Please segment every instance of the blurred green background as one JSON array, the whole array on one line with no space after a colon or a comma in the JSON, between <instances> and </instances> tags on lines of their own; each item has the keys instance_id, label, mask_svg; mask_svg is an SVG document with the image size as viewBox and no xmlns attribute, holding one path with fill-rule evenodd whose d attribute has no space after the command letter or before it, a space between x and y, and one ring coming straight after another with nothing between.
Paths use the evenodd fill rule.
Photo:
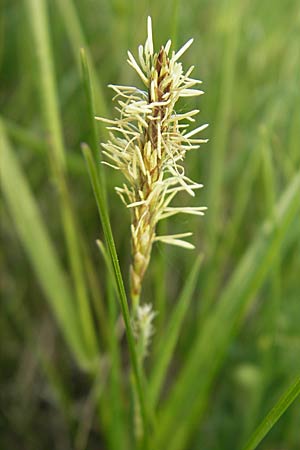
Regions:
<instances>
[{"instance_id":1,"label":"blurred green background","mask_svg":"<svg viewBox=\"0 0 300 450\"><path fill-rule=\"evenodd\" d=\"M186 157L186 169L189 177L206 185L195 198L179 197L180 204L209 206L205 218L181 217L164 223L162 232L193 231L194 251L156 245L145 282L142 300L153 303L158 313L152 351L146 362L146 374L150 381L170 333L168 326L182 289L199 253L204 257L184 314L170 365L164 376L156 409L156 450L238 450L300 369L300 221L299 217L300 121L300 6L298 0L185 0L146 1L100 0L3 0L0 7L0 48L1 174L3 198L1 209L2 254L0 335L1 349L0 374L0 448L4 450L79 450L134 449L128 351L125 339L115 338L119 311L110 276L95 241L104 238L80 144L86 142L93 146L93 136L80 69L80 48L85 47L93 82L96 115L115 116L108 83L136 85L140 81L126 62L127 48L136 56L138 44L146 42L146 15L152 16L156 50L171 37L176 50L192 36L195 42L183 58L184 68L195 65L194 76L203 80L205 95L179 104L182 110L200 108L197 124L210 123L205 135L210 142ZM112 227L125 283L130 262L129 215L113 190L124 179L112 169L104 168ZM259 448L266 450L299 450L300 407L294 403ZM107 138L104 129L97 123L98 142Z\"/></svg>"}]
</instances>

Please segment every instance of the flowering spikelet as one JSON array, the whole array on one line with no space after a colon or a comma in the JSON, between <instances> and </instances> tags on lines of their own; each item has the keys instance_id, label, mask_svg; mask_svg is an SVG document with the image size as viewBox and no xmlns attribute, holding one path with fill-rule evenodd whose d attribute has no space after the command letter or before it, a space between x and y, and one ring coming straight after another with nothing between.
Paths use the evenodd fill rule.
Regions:
<instances>
[{"instance_id":1,"label":"flowering spikelet","mask_svg":"<svg viewBox=\"0 0 300 450\"><path fill-rule=\"evenodd\" d=\"M115 189L122 200L131 211L132 217L131 231L132 239L132 262L130 270L131 293L135 314L137 314L142 283L150 258L153 242L158 241L193 249L192 244L182 239L193 234L189 232L170 236L156 236L156 225L161 220L179 213L203 215L206 207L182 207L170 206L172 200L179 191L184 191L193 196L195 190L203 186L192 181L186 176L181 162L188 150L195 149L208 140L193 137L208 126L207 123L188 132L189 123L195 122L194 117L199 111L195 110L178 114L173 110L178 98L202 95L203 91L192 88L202 82L190 77L194 67L190 67L185 74L179 59L192 43L192 38L177 52L170 52L171 43L170 39L156 54L153 47L151 18L148 16L148 34L145 46L140 45L138 49L138 62L128 50L128 62L135 70L145 86L145 90L130 86L110 85L116 94L114 98L118 101L117 110L120 116L113 120L95 117L109 124L110 137L107 143L102 144L104 149L103 153L109 160L106 164L122 172L128 183Z\"/></svg>"},{"instance_id":2,"label":"flowering spikelet","mask_svg":"<svg viewBox=\"0 0 300 450\"><path fill-rule=\"evenodd\" d=\"M148 349L152 335L154 332L154 328L152 323L157 313L153 311L151 304L145 304L143 305L139 305L136 313L136 317L133 323L134 331L135 334L140 346L138 354L142 361L146 355L147 357Z\"/></svg>"}]
</instances>

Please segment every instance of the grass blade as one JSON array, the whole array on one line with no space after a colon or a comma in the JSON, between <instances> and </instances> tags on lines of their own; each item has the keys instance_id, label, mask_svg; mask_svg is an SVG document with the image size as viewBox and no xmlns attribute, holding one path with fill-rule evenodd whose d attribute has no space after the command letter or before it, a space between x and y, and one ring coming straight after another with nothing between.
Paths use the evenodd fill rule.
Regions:
<instances>
[{"instance_id":1,"label":"grass blade","mask_svg":"<svg viewBox=\"0 0 300 450\"><path fill-rule=\"evenodd\" d=\"M118 310L115 295L116 293L118 296L118 289L115 280L112 264L104 245L100 240L97 240L97 244L105 263L106 267L108 310L109 326L111 331L109 335L109 349L112 361L111 364L110 391L111 412L110 427L110 437L112 449L120 449L123 444L124 450L126 447L124 429L125 417L122 402L122 386L121 357L119 343L121 336L118 327Z\"/></svg>"},{"instance_id":2,"label":"grass blade","mask_svg":"<svg viewBox=\"0 0 300 450\"><path fill-rule=\"evenodd\" d=\"M87 367L87 356L79 333L78 318L75 312L73 299L74 295L66 281L65 274L59 262L54 248L48 234L44 223L22 170L12 150L4 129L0 121L2 175L2 185L5 198L20 239L41 286L59 324L67 342L76 357L78 363L83 367Z\"/></svg>"},{"instance_id":3,"label":"grass blade","mask_svg":"<svg viewBox=\"0 0 300 450\"><path fill-rule=\"evenodd\" d=\"M160 341L164 344L159 347L158 353L154 362L154 367L152 371L148 386L149 392L149 398L154 408L156 405L165 376L172 357L179 335L184 318L192 299L203 257L200 255L196 260L179 297L175 308L168 322L168 327Z\"/></svg>"},{"instance_id":4,"label":"grass blade","mask_svg":"<svg viewBox=\"0 0 300 450\"><path fill-rule=\"evenodd\" d=\"M235 71L239 43L240 25L242 14L231 1L228 13L228 28L226 31L222 68L221 70L222 78L220 85L220 103L216 120L215 119L216 127L213 133L214 138L211 152L210 171L207 202L210 211L207 217L208 223L208 234L211 240L211 253L214 249L217 232L216 227L218 223L219 211L220 206L225 163L224 162L224 157L227 144L232 104L232 98L234 93Z\"/></svg>"},{"instance_id":5,"label":"grass blade","mask_svg":"<svg viewBox=\"0 0 300 450\"><path fill-rule=\"evenodd\" d=\"M85 94L87 101L88 111L90 122L92 134L92 142L90 146L93 151L95 159L96 161L99 152L98 145L98 135L96 126L94 105L93 102L93 97L92 86L87 59L86 51L83 47L80 50L81 67L83 79L84 84Z\"/></svg>"},{"instance_id":6,"label":"grass blade","mask_svg":"<svg viewBox=\"0 0 300 450\"><path fill-rule=\"evenodd\" d=\"M71 197L67 185L65 177L66 160L63 136L56 83L53 56L51 47L47 9L47 5L45 0L27 0L28 14L33 34L34 44L36 49L38 66L40 87L43 103L43 110L45 117L45 124L49 132L51 141L51 151L49 155L53 164L52 169L59 191L59 203L63 227L74 284L79 314L79 321L81 330L87 347L92 358L96 357L98 353L98 344L88 296L80 245L79 233L77 228L72 206Z\"/></svg>"},{"instance_id":7,"label":"grass blade","mask_svg":"<svg viewBox=\"0 0 300 450\"><path fill-rule=\"evenodd\" d=\"M269 346L260 352L261 379L258 387L252 392L251 399L245 412L244 430L240 434L240 442L244 443L246 438L257 422L257 417L261 408L263 407L265 393L268 392L274 371L274 366L277 356L276 352L278 341L278 326L281 309L281 299L283 299L281 291L281 249L279 244L277 251L272 260L270 268L269 279L270 287L268 287L265 296L264 304L261 309L260 314L261 322L264 317L264 334L269 340ZM269 131L270 127L261 130L260 143L260 154L262 174L264 185L264 190L263 194L265 197L264 203L267 215L274 223L276 233L276 203L277 199L276 192L275 173L273 159L269 142Z\"/></svg>"},{"instance_id":8,"label":"grass blade","mask_svg":"<svg viewBox=\"0 0 300 450\"><path fill-rule=\"evenodd\" d=\"M99 142L97 129L95 117L95 112L93 92L93 85L91 81L90 72L88 62L88 57L84 48L81 48L80 51L81 67L84 86L87 103L88 115L89 115L91 131L92 138L91 147L95 161L98 161L99 157ZM106 203L106 186L104 173L102 169L102 165L97 165L99 172L99 180L103 194L103 199Z\"/></svg>"},{"instance_id":9,"label":"grass blade","mask_svg":"<svg viewBox=\"0 0 300 450\"><path fill-rule=\"evenodd\" d=\"M91 151L87 145L83 144L83 152L87 165L101 221L104 233L106 244L108 248L114 271L115 278L117 283L121 309L125 325L131 361L136 385L143 423L145 444L147 449L148 433L148 423L146 406L143 385L143 378L141 368L138 363L137 355L135 345L130 316L127 298L118 259L110 223L99 181L98 173L96 169Z\"/></svg>"},{"instance_id":10,"label":"grass blade","mask_svg":"<svg viewBox=\"0 0 300 450\"><path fill-rule=\"evenodd\" d=\"M272 259L284 237L289 225L295 218L299 210L298 194L300 187L300 173L298 173L291 182L282 197L276 211L276 221L265 223L253 243L248 250L224 290L219 302L214 311L208 318L200 331L190 354L187 358L186 364L179 376L164 407L159 418L160 428L158 435L158 446L163 447L167 441L172 450L180 450L184 448L204 410L209 389L222 360L225 356L234 334L257 291L263 282L269 269Z\"/></svg>"},{"instance_id":11,"label":"grass blade","mask_svg":"<svg viewBox=\"0 0 300 450\"><path fill-rule=\"evenodd\" d=\"M300 376L298 376L291 385L284 393L275 405L266 416L250 438L248 442L242 450L255 450L261 442L288 408L296 399L300 394Z\"/></svg>"},{"instance_id":12,"label":"grass blade","mask_svg":"<svg viewBox=\"0 0 300 450\"><path fill-rule=\"evenodd\" d=\"M3 123L5 128L8 135L11 139L27 149L30 149L34 154L41 158L44 158L46 164L48 148L48 143L40 136L36 135L33 131L21 126L18 124L10 120L2 118ZM66 162L67 166L67 170L74 175L85 175L85 168L82 164L82 158L81 154L79 154L68 152L68 158Z\"/></svg>"},{"instance_id":13,"label":"grass blade","mask_svg":"<svg viewBox=\"0 0 300 450\"><path fill-rule=\"evenodd\" d=\"M239 235L239 229L244 216L247 211L247 207L252 190L252 187L256 179L260 161L260 151L252 151L247 159L243 173L241 185L235 197L234 208L231 219L227 226L224 238L221 242L219 242L215 252L210 261L210 268L204 281L203 291L204 307L203 305L204 310L201 316L201 322L212 306L224 275L222 268L227 267L228 263L228 256L231 255L233 247Z\"/></svg>"},{"instance_id":14,"label":"grass blade","mask_svg":"<svg viewBox=\"0 0 300 450\"><path fill-rule=\"evenodd\" d=\"M58 100L56 93L55 72L49 36L49 31L47 13L47 6L44 0L27 0L28 15L31 25L38 62L40 89L43 105L43 112L45 116L45 122L49 130L51 137L52 149L57 163L60 167L65 168L66 159L63 140L62 125L60 118Z\"/></svg>"},{"instance_id":15,"label":"grass blade","mask_svg":"<svg viewBox=\"0 0 300 450\"><path fill-rule=\"evenodd\" d=\"M84 152L88 167L98 207L106 241L109 251L109 258L105 248L99 240L97 243L99 248L103 255L107 268L108 274L112 274L112 281L109 280L109 294L110 316L114 313L115 309L111 303L114 299L111 290L114 287L121 302L121 308L126 330L133 368L138 394L138 400L141 411L143 422L143 429L146 431L144 437L147 443L147 425L146 404L143 395L143 379L142 368L139 367L135 352L135 345L131 327L130 318L126 294L117 256L109 220L105 188L106 188L104 174L99 164L96 165L98 150L98 142L94 106L93 91L85 49L81 49L80 55L84 86L87 100L88 112L90 120L92 132L92 153L86 145ZM112 388L119 389L118 384L118 376L117 372L119 368L117 349L117 342L110 341L110 345L111 351L116 360L113 369L113 376L114 380ZM114 436L113 442L116 442L118 436ZM122 426L119 427L120 435L122 432ZM118 407L115 400L115 406Z\"/></svg>"},{"instance_id":16,"label":"grass blade","mask_svg":"<svg viewBox=\"0 0 300 450\"><path fill-rule=\"evenodd\" d=\"M153 268L154 270L154 286L155 290L154 297L154 309L159 312L158 317L157 315L155 330L156 328L156 335L160 335L161 332L164 328L165 324L167 301L166 303L167 293L167 288L166 283L162 283L161 280L165 280L167 276L167 252L166 248L159 247L159 251L156 252L155 259L156 263ZM158 233L162 235L167 235L167 218L165 221L161 221L158 225ZM158 342L154 340L154 354Z\"/></svg>"},{"instance_id":17,"label":"grass blade","mask_svg":"<svg viewBox=\"0 0 300 450\"><path fill-rule=\"evenodd\" d=\"M73 54L75 59L78 61L78 49L83 47L88 49L88 44L83 31L73 0L68 0L60 1L60 0L56 2L66 29ZM99 75L96 71L96 69L90 54L87 50L88 56L90 61L91 71L93 82L94 87L95 85L95 98L99 115L106 116L107 108L104 96L99 79ZM107 134L106 127L102 124L100 124L101 129L104 134Z\"/></svg>"}]
</instances>

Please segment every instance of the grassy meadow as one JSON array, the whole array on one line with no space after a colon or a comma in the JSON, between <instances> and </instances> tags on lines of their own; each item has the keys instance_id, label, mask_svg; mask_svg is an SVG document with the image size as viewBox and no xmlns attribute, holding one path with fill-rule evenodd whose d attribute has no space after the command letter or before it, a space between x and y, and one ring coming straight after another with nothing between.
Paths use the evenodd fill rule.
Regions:
<instances>
[{"instance_id":1,"label":"grassy meadow","mask_svg":"<svg viewBox=\"0 0 300 450\"><path fill-rule=\"evenodd\" d=\"M0 449L9 450L211 450L299 450L300 444L300 159L300 5L297 0L189 0L141 1L109 0L3 0L0 5L0 88L1 224L2 246L0 336ZM158 224L160 235L192 230L193 250L155 243L143 287L142 303L152 303L157 314L154 321L155 333L143 368L138 362L136 344L130 318L129 279L130 251L130 214L113 189L125 181L120 173L99 163L102 159L100 143L107 140L107 129L93 116L116 117L109 83L142 87L135 71L126 63L128 48L136 56L138 45L145 43L147 15L152 15L154 44L157 51L171 37L175 51L193 36L194 43L182 58L185 69L195 64L193 76L203 81L204 96L180 99L178 113L200 108L195 126L211 124L201 135L210 141L185 156L186 175L205 186L193 198L181 193L176 204L209 207L204 217L177 215ZM142 431L142 439L135 437L138 426Z\"/></svg>"}]
</instances>

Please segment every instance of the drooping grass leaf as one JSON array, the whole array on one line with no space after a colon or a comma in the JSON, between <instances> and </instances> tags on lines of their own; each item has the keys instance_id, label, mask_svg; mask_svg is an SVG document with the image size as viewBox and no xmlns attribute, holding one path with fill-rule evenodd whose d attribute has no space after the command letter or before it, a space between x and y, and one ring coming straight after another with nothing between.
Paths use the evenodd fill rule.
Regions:
<instances>
[{"instance_id":1,"label":"drooping grass leaf","mask_svg":"<svg viewBox=\"0 0 300 450\"><path fill-rule=\"evenodd\" d=\"M17 232L43 290L55 315L68 344L80 365L84 367L88 367L88 358L83 343L74 302L74 295L66 279L66 275L58 259L54 248L27 181L7 139L4 128L0 123L1 144L2 180L3 192Z\"/></svg>"},{"instance_id":2,"label":"drooping grass leaf","mask_svg":"<svg viewBox=\"0 0 300 450\"><path fill-rule=\"evenodd\" d=\"M2 120L9 138L25 147L27 150L29 149L35 154L42 158L46 161L47 159L48 147L48 143L40 136L36 135L33 131L21 126L13 121L5 119L2 116ZM68 152L68 157L66 162L68 171L69 171L74 175L78 175L82 176L85 172L85 168L82 162L82 157L80 153L79 154Z\"/></svg>"}]
</instances>

